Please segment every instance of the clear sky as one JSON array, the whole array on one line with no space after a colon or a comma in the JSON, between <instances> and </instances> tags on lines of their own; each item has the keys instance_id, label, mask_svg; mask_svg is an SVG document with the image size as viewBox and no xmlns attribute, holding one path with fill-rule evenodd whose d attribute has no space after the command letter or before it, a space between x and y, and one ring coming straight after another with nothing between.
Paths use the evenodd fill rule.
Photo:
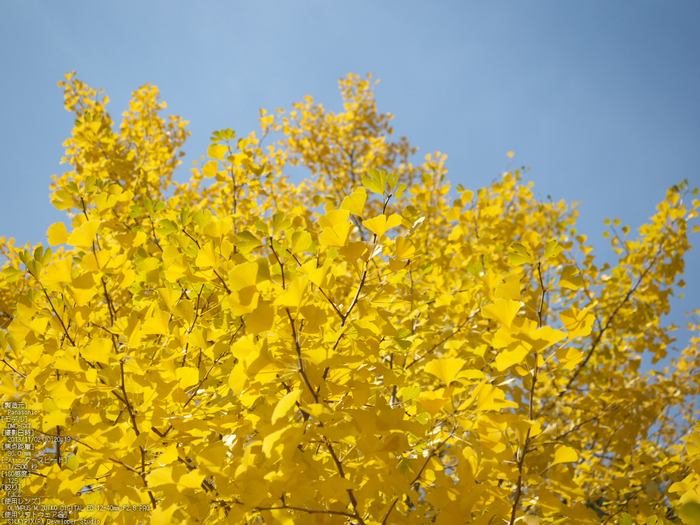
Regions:
<instances>
[{"instance_id":1,"label":"clear sky","mask_svg":"<svg viewBox=\"0 0 700 525\"><path fill-rule=\"evenodd\" d=\"M158 86L170 112L191 121L184 168L205 151L210 131L230 127L244 136L257 127L258 108L286 107L308 94L334 111L342 108L337 80L350 72L373 75L382 81L375 90L379 111L393 113L395 134L407 136L421 156L437 150L448 154L449 179L473 190L488 184L507 166L506 151L515 151L515 164L532 168L525 177L534 181L537 195L581 202L579 231L588 234L602 260L611 259L602 219L618 217L635 231L654 211L669 186L688 178L691 187L700 187L700 4L697 0L480 1L325 1L205 2L122 0L115 2L11 0L0 2L0 158L0 234L16 238L18 244L45 242L47 226L65 218L48 201L50 175L61 172L62 142L69 136L73 119L63 108L62 90L55 83L71 70L91 86L105 89L114 121L119 122L133 90L150 81ZM697 248L687 257L686 299L674 301L673 323L685 325L684 311L700 306L700 233L692 239Z\"/></svg>"}]
</instances>

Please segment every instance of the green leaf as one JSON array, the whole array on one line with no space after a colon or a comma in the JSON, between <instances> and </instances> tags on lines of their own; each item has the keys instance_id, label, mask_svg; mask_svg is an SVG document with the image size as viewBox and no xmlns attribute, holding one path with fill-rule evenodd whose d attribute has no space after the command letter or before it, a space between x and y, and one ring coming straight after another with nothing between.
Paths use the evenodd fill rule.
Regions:
<instances>
[{"instance_id":1,"label":"green leaf","mask_svg":"<svg viewBox=\"0 0 700 525\"><path fill-rule=\"evenodd\" d=\"M468 265L467 270L469 273L476 277L480 275L483 270L483 266L480 260L476 259L478 260L474 263Z\"/></svg>"},{"instance_id":2,"label":"green leaf","mask_svg":"<svg viewBox=\"0 0 700 525\"><path fill-rule=\"evenodd\" d=\"M387 179L387 173L383 170L379 171L375 169L371 169L367 171L367 175L363 176L363 185L369 190L373 192L378 194L383 195L386 187Z\"/></svg>"},{"instance_id":3,"label":"green leaf","mask_svg":"<svg viewBox=\"0 0 700 525\"><path fill-rule=\"evenodd\" d=\"M560 276L559 286L570 289L576 290L583 284L583 280L578 271L574 266L565 266L562 271L561 278Z\"/></svg>"},{"instance_id":4,"label":"green leaf","mask_svg":"<svg viewBox=\"0 0 700 525\"><path fill-rule=\"evenodd\" d=\"M276 231L283 230L287 228L291 225L291 221L286 218L286 214L280 211L274 214L272 221L272 228Z\"/></svg>"},{"instance_id":5,"label":"green leaf","mask_svg":"<svg viewBox=\"0 0 700 525\"><path fill-rule=\"evenodd\" d=\"M383 194L383 190L381 186L373 179L366 175L363 175L362 180L363 186L368 190L375 193Z\"/></svg>"},{"instance_id":6,"label":"green leaf","mask_svg":"<svg viewBox=\"0 0 700 525\"><path fill-rule=\"evenodd\" d=\"M266 236L269 235L269 232L267 224L261 220L257 220L255 224L255 228Z\"/></svg>"},{"instance_id":7,"label":"green leaf","mask_svg":"<svg viewBox=\"0 0 700 525\"><path fill-rule=\"evenodd\" d=\"M180 229L177 224L173 221L168 219L162 219L158 224L157 231L158 235L162 237L166 237L171 234L176 232Z\"/></svg>"},{"instance_id":8,"label":"green leaf","mask_svg":"<svg viewBox=\"0 0 700 525\"><path fill-rule=\"evenodd\" d=\"M508 255L510 264L518 266L528 263L532 264L532 258L528 251L526 247L520 243L514 243L510 248Z\"/></svg>"},{"instance_id":9,"label":"green leaf","mask_svg":"<svg viewBox=\"0 0 700 525\"><path fill-rule=\"evenodd\" d=\"M401 217L397 214L393 214L387 218L386 214L383 214L363 221L362 224L368 229L379 237L381 237L388 230L401 224Z\"/></svg>"},{"instance_id":10,"label":"green leaf","mask_svg":"<svg viewBox=\"0 0 700 525\"><path fill-rule=\"evenodd\" d=\"M407 186L405 183L400 183L402 184L399 184L398 188L394 193L394 197L398 198L402 197L406 190Z\"/></svg>"},{"instance_id":11,"label":"green leaf","mask_svg":"<svg viewBox=\"0 0 700 525\"><path fill-rule=\"evenodd\" d=\"M563 247L559 246L556 240L551 240L547 242L544 255L545 258L550 258L555 257L560 254L563 250Z\"/></svg>"},{"instance_id":12,"label":"green leaf","mask_svg":"<svg viewBox=\"0 0 700 525\"><path fill-rule=\"evenodd\" d=\"M626 513L622 513L621 515L621 519L619 521L619 525L633 525L633 522L630 514Z\"/></svg>"},{"instance_id":13,"label":"green leaf","mask_svg":"<svg viewBox=\"0 0 700 525\"><path fill-rule=\"evenodd\" d=\"M291 234L291 245L290 250L292 254L297 254L309 250L313 245L313 240L311 236L308 232L304 231L298 231Z\"/></svg>"},{"instance_id":14,"label":"green leaf","mask_svg":"<svg viewBox=\"0 0 700 525\"><path fill-rule=\"evenodd\" d=\"M236 246L241 252L245 254L262 245L263 243L249 231L244 231L239 233L235 236L237 240L234 242L234 246Z\"/></svg>"},{"instance_id":15,"label":"green leaf","mask_svg":"<svg viewBox=\"0 0 700 525\"><path fill-rule=\"evenodd\" d=\"M394 192L393 191L396 187L398 183L399 179L399 175L394 173L389 173L387 176L387 181L388 179L390 191Z\"/></svg>"}]
</instances>

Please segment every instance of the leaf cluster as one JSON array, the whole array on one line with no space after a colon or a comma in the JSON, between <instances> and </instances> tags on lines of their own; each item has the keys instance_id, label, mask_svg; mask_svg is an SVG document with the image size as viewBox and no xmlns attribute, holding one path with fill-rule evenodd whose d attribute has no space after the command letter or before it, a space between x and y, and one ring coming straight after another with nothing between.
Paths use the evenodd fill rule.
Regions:
<instances>
[{"instance_id":1,"label":"leaf cluster","mask_svg":"<svg viewBox=\"0 0 700 525\"><path fill-rule=\"evenodd\" d=\"M538 200L518 170L475 192L459 186L451 197L443 153L430 154L416 167L409 161L415 151L404 138L392 143L391 116L377 112L370 79L351 75L339 82L345 110L335 115L308 97L289 111L260 112L261 133L238 138L231 128L214 132L206 155L196 162L187 184L172 181L187 133L183 119L160 116L165 106L153 85L137 90L117 132L106 108L107 98L70 75L64 81L66 108L76 116L72 137L65 142L68 172L53 178L52 200L69 218L47 228L48 247L18 247L2 238L0 250L7 261L0 276L0 391L3 401L20 401L39 414L32 422L38 445L22 459L30 466L21 490L50 503L85 506L71 518L94 518L106 523L274 523L435 524L554 523L697 523L700 442L695 403L699 390L697 334L663 371L642 371L642 356L663 360L672 348L674 328L661 322L682 282L689 229L700 205L685 183L673 187L635 238L611 225L612 245L620 257L614 264L599 264L587 237L576 230L576 206ZM295 185L284 170L295 164L308 167L311 177Z\"/></svg>"}]
</instances>

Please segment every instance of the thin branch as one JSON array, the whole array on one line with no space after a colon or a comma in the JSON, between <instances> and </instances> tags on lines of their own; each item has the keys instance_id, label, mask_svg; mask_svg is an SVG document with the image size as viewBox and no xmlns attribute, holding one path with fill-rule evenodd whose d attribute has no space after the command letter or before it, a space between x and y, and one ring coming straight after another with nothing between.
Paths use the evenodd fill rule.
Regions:
<instances>
[{"instance_id":1,"label":"thin branch","mask_svg":"<svg viewBox=\"0 0 700 525\"><path fill-rule=\"evenodd\" d=\"M606 323L600 331L597 336L583 361L581 362L563 390L557 395L561 397L570 390L571 386L585 367L595 351L603 336L622 307L632 296L653 266L656 260L656 255L651 263L640 276L635 284L632 286L623 299L617 306L608 319Z\"/></svg>"},{"instance_id":2,"label":"thin branch","mask_svg":"<svg viewBox=\"0 0 700 525\"><path fill-rule=\"evenodd\" d=\"M256 507L253 511L280 510L292 510L296 511L305 512L309 514L322 514L339 515L351 518L356 518L355 514L350 513L346 512L329 510L318 510L308 509L301 507L292 506L286 505L274 507Z\"/></svg>"},{"instance_id":3,"label":"thin branch","mask_svg":"<svg viewBox=\"0 0 700 525\"><path fill-rule=\"evenodd\" d=\"M209 368L205 375L199 382L195 387L192 395L183 406L184 409L196 396L201 386L206 380L214 367L230 350L226 349L217 357ZM244 325L241 322L241 324L233 335L232 340Z\"/></svg>"},{"instance_id":4,"label":"thin branch","mask_svg":"<svg viewBox=\"0 0 700 525\"><path fill-rule=\"evenodd\" d=\"M212 270L215 274L218 277L227 293L228 294L230 295L232 292L224 280L221 276L216 270L212 268Z\"/></svg>"},{"instance_id":5,"label":"thin branch","mask_svg":"<svg viewBox=\"0 0 700 525\"><path fill-rule=\"evenodd\" d=\"M411 487L420 480L424 471L427 467L430 461L437 453L447 442L453 435L453 432L449 432L451 433L429 453L426 459L418 473L414 478L409 484ZM381 522L382 525L386 525L388 519L390 514L399 500L398 495L394 500L390 506Z\"/></svg>"},{"instance_id":6,"label":"thin branch","mask_svg":"<svg viewBox=\"0 0 700 525\"><path fill-rule=\"evenodd\" d=\"M343 319L343 315L339 308L335 305L331 299L319 285L318 289L323 295L332 307L341 320ZM288 248L286 252L290 253L297 263L299 267L303 265L296 256L296 255L291 253L291 252Z\"/></svg>"},{"instance_id":7,"label":"thin branch","mask_svg":"<svg viewBox=\"0 0 700 525\"><path fill-rule=\"evenodd\" d=\"M0 359L0 362L2 362L12 369L12 370L23 378L26 378L26 376L27 375L23 374L17 370L11 365L3 358L4 359Z\"/></svg>"},{"instance_id":8,"label":"thin branch","mask_svg":"<svg viewBox=\"0 0 700 525\"><path fill-rule=\"evenodd\" d=\"M103 276L101 280L103 287L104 294L107 303L110 316L110 326L114 326L114 319L116 315L116 311L115 310L110 296L107 290L106 285L106 281Z\"/></svg>"},{"instance_id":9,"label":"thin branch","mask_svg":"<svg viewBox=\"0 0 700 525\"><path fill-rule=\"evenodd\" d=\"M449 335L445 337L437 343L434 344L426 353L421 356L416 358L409 364L404 366L405 369L409 369L419 361L423 359L429 355L437 349L441 345L451 338L458 334L464 326L478 314L481 310L477 310L476 312L466 319L458 326L456 330Z\"/></svg>"},{"instance_id":10,"label":"thin branch","mask_svg":"<svg viewBox=\"0 0 700 525\"><path fill-rule=\"evenodd\" d=\"M160 250L162 252L164 251L159 242L159 240L156 234L153 220L151 215L149 212L148 217L149 219L151 224L154 241L157 246Z\"/></svg>"},{"instance_id":11,"label":"thin branch","mask_svg":"<svg viewBox=\"0 0 700 525\"><path fill-rule=\"evenodd\" d=\"M299 371L307 387L313 396L316 403L319 402L318 392L315 391L311 384L304 367L298 335L294 320L291 315L289 308L285 308L291 327L297 356Z\"/></svg>"},{"instance_id":12,"label":"thin branch","mask_svg":"<svg viewBox=\"0 0 700 525\"><path fill-rule=\"evenodd\" d=\"M283 264L278 255L274 247L273 240L272 236L269 237L270 243L270 247L277 261L281 268L282 286L283 290L287 289L286 288L285 275L284 268Z\"/></svg>"},{"instance_id":13,"label":"thin branch","mask_svg":"<svg viewBox=\"0 0 700 525\"><path fill-rule=\"evenodd\" d=\"M518 478L514 496L512 510L509 525L514 524L519 503L523 490L523 471L525 459L531 441L530 436L531 429L528 428L522 448L519 452L517 465L518 473ZM534 394L538 372L538 363L539 355L536 349L534 355L535 360L529 395L529 400L528 419L533 421L534 413ZM541 264L539 261L537 265L537 270L541 293L540 304L538 310L538 328L543 327L543 314L546 292L547 291L544 285L541 270Z\"/></svg>"},{"instance_id":14,"label":"thin branch","mask_svg":"<svg viewBox=\"0 0 700 525\"><path fill-rule=\"evenodd\" d=\"M197 240L185 230L184 226L182 229L182 232L190 238L195 243L198 248L200 248L200 246Z\"/></svg>"},{"instance_id":15,"label":"thin branch","mask_svg":"<svg viewBox=\"0 0 700 525\"><path fill-rule=\"evenodd\" d=\"M66 326L64 323L62 317L58 313L53 305L49 296L43 284L38 278L38 277L31 273L31 271L28 271L29 274L32 275L40 286L52 310L58 319L62 327L67 338L72 345L72 346L76 346L74 341L69 334Z\"/></svg>"}]
</instances>

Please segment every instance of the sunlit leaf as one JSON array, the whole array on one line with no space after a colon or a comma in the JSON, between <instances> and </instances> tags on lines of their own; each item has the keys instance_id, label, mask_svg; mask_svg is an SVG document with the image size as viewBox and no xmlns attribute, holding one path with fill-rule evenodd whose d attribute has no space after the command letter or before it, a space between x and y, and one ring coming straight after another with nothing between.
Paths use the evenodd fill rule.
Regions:
<instances>
[{"instance_id":1,"label":"sunlit leaf","mask_svg":"<svg viewBox=\"0 0 700 525\"><path fill-rule=\"evenodd\" d=\"M281 418L287 415L288 412L292 409L299 399L301 394L301 390L295 390L285 395L277 404L273 412L271 420L273 425Z\"/></svg>"},{"instance_id":2,"label":"sunlit leaf","mask_svg":"<svg viewBox=\"0 0 700 525\"><path fill-rule=\"evenodd\" d=\"M341 209L347 210L351 213L358 216L362 216L363 209L367 198L367 194L362 191L353 192L350 196L345 197L341 205Z\"/></svg>"},{"instance_id":3,"label":"sunlit leaf","mask_svg":"<svg viewBox=\"0 0 700 525\"><path fill-rule=\"evenodd\" d=\"M578 455L575 449L564 445L557 445L555 448L555 453L554 458L550 466L553 466L560 463L573 462L578 461Z\"/></svg>"},{"instance_id":4,"label":"sunlit leaf","mask_svg":"<svg viewBox=\"0 0 700 525\"><path fill-rule=\"evenodd\" d=\"M559 282L559 286L573 290L577 290L583 284L583 280L578 271L575 267L570 265L563 268Z\"/></svg>"},{"instance_id":5,"label":"sunlit leaf","mask_svg":"<svg viewBox=\"0 0 700 525\"><path fill-rule=\"evenodd\" d=\"M65 224L61 222L58 222L49 227L47 234L49 244L53 246L66 243L68 239L68 233Z\"/></svg>"}]
</instances>

